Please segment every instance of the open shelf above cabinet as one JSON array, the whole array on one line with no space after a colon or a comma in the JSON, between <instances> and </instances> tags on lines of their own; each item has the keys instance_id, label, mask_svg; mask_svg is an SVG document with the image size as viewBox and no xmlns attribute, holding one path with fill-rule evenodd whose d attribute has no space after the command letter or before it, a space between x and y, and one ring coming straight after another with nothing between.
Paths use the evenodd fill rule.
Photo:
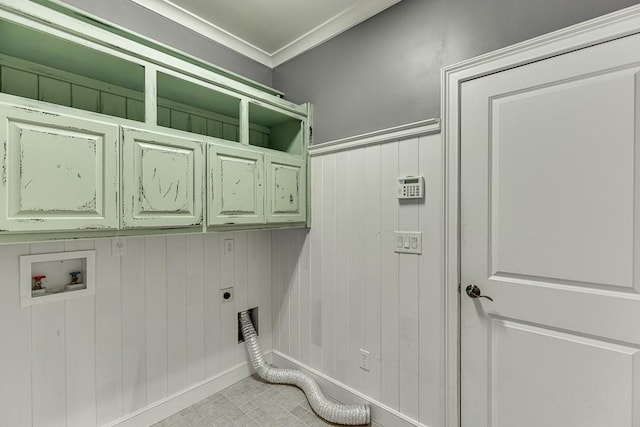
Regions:
<instances>
[{"instance_id":1,"label":"open shelf above cabinet","mask_svg":"<svg viewBox=\"0 0 640 427\"><path fill-rule=\"evenodd\" d=\"M239 126L240 98L215 90L163 73L158 73L157 80L158 125L170 128L218 138L239 143Z\"/></svg>"},{"instance_id":2,"label":"open shelf above cabinet","mask_svg":"<svg viewBox=\"0 0 640 427\"><path fill-rule=\"evenodd\" d=\"M303 131L303 120L283 112L251 102L249 102L249 145L267 148L296 155L302 155L304 146L303 145L304 132ZM260 128L264 131L257 131L256 128Z\"/></svg>"},{"instance_id":3,"label":"open shelf above cabinet","mask_svg":"<svg viewBox=\"0 0 640 427\"><path fill-rule=\"evenodd\" d=\"M125 60L27 27L0 19L0 92L8 94L121 118L144 121L145 78L143 66Z\"/></svg>"}]
</instances>

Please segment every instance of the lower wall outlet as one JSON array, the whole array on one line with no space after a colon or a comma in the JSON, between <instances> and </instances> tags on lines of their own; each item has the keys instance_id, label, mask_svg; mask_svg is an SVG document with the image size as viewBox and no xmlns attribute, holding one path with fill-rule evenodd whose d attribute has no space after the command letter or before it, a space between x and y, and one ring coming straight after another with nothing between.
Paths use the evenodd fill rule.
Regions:
<instances>
[{"instance_id":1,"label":"lower wall outlet","mask_svg":"<svg viewBox=\"0 0 640 427\"><path fill-rule=\"evenodd\" d=\"M257 335L259 335L259 324L258 307L248 309L249 316L253 325ZM240 319L240 312L238 312L238 343L245 342L242 334Z\"/></svg>"},{"instance_id":2,"label":"lower wall outlet","mask_svg":"<svg viewBox=\"0 0 640 427\"><path fill-rule=\"evenodd\" d=\"M366 371L370 371L370 353L364 349L360 349L360 368Z\"/></svg>"}]
</instances>

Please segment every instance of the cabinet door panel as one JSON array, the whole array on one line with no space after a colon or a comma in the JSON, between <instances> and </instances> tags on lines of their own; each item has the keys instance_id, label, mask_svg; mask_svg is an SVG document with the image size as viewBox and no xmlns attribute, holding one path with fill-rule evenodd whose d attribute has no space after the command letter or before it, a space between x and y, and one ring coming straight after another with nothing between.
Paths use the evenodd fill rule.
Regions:
<instances>
[{"instance_id":1,"label":"cabinet door panel","mask_svg":"<svg viewBox=\"0 0 640 427\"><path fill-rule=\"evenodd\" d=\"M201 225L203 216L202 209L202 148L199 142L160 133L128 128L123 128L123 193L124 197L123 216L123 228L146 227L173 227Z\"/></svg>"},{"instance_id":2,"label":"cabinet door panel","mask_svg":"<svg viewBox=\"0 0 640 427\"><path fill-rule=\"evenodd\" d=\"M296 159L282 156L266 155L267 181L267 222L271 223L284 222L304 222L306 218L306 172L304 160Z\"/></svg>"},{"instance_id":3,"label":"cabinet door panel","mask_svg":"<svg viewBox=\"0 0 640 427\"><path fill-rule=\"evenodd\" d=\"M2 182L0 186L0 199L4 202L0 217L0 229L8 231L43 231L118 228L117 202L118 198L118 129L116 125L59 114L7 105L0 105L0 143L2 147Z\"/></svg>"},{"instance_id":4,"label":"cabinet door panel","mask_svg":"<svg viewBox=\"0 0 640 427\"><path fill-rule=\"evenodd\" d=\"M208 149L209 185L208 191L209 211L209 225L232 224L264 224L263 166L262 154L247 150L211 145Z\"/></svg>"}]
</instances>

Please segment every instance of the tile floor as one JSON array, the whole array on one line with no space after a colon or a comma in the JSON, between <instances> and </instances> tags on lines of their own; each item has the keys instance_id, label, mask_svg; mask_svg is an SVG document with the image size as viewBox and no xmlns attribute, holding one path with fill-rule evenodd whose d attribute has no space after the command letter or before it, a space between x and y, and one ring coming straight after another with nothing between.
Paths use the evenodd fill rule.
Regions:
<instances>
[{"instance_id":1,"label":"tile floor","mask_svg":"<svg viewBox=\"0 0 640 427\"><path fill-rule=\"evenodd\" d=\"M225 389L158 423L153 427L233 427L237 426L248 427L325 426L335 425L324 421L313 412L302 392L295 386L267 384L255 375L247 378ZM384 427L379 424L373 422L370 427Z\"/></svg>"}]
</instances>

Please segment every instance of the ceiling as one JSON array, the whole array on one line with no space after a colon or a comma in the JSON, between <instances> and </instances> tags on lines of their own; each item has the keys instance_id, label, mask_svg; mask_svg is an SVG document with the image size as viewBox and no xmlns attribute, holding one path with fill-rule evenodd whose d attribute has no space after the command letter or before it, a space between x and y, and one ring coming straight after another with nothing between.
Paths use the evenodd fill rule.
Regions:
<instances>
[{"instance_id":1,"label":"ceiling","mask_svg":"<svg viewBox=\"0 0 640 427\"><path fill-rule=\"evenodd\" d=\"M164 16L238 52L270 67L274 67L316 46L384 10L401 0L131 0L140 5Z\"/></svg>"}]
</instances>

